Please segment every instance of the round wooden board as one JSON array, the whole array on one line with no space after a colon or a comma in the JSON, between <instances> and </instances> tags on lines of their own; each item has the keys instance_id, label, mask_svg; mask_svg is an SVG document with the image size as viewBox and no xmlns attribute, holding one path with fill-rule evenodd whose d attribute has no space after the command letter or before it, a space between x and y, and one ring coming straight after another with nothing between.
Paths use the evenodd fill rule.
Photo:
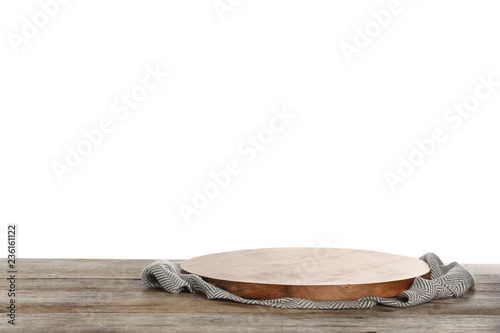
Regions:
<instances>
[{"instance_id":1,"label":"round wooden board","mask_svg":"<svg viewBox=\"0 0 500 333\"><path fill-rule=\"evenodd\" d=\"M392 297L409 288L416 277L430 278L430 269L428 264L419 259L379 252L362 250L330 248L267 248L226 252L201 256L186 261L181 264L182 273L197 274L209 283L242 297L254 299L269 299L285 297L294 297L320 301L341 300L353 300L367 296Z\"/></svg>"}]
</instances>

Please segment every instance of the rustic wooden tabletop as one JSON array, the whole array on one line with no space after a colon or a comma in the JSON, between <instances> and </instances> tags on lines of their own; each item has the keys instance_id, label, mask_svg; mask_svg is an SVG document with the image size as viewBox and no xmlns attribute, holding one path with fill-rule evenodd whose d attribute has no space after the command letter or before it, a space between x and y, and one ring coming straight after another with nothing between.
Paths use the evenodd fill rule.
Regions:
<instances>
[{"instance_id":1,"label":"rustic wooden tabletop","mask_svg":"<svg viewBox=\"0 0 500 333\"><path fill-rule=\"evenodd\" d=\"M438 300L415 307L400 309L381 306L359 310L291 310L245 305L225 301L207 300L204 295L184 293L172 295L160 290L149 289L140 282L141 270L155 260L32 259L18 259L17 265L15 301L16 306L15 329L24 332L199 332L453 332L500 332L500 265L464 264L476 278L477 286L459 299ZM0 293L1 314L0 332L9 332L14 327L7 323L7 308L10 298L7 294L9 279L3 279L5 292Z\"/></svg>"}]
</instances>

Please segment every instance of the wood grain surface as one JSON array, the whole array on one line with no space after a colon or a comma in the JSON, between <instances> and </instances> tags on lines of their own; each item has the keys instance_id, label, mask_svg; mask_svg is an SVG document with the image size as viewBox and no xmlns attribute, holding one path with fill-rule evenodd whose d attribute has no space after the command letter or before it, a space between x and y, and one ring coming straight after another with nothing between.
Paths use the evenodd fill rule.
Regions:
<instances>
[{"instance_id":1,"label":"wood grain surface","mask_svg":"<svg viewBox=\"0 0 500 333\"><path fill-rule=\"evenodd\" d=\"M401 309L378 306L369 309L351 310L292 310L245 305L226 301L208 300L204 295L185 293L171 295L162 290L146 288L140 281L141 270L156 259L135 260L49 259L28 259L20 258L18 267L17 286L18 291L16 295L18 320L14 330L6 322L7 292L0 293L0 327L0 332L215 332L426 332L500 332L500 265L470 264L464 265L474 276L478 285L461 298L439 300L413 307ZM0 287L7 291L7 279L1 279Z\"/></svg>"},{"instance_id":2,"label":"wood grain surface","mask_svg":"<svg viewBox=\"0 0 500 333\"><path fill-rule=\"evenodd\" d=\"M367 296L392 297L409 288L418 275L429 279L430 273L429 265L421 260L387 253L362 250L330 248L267 248L225 252L201 256L182 262L181 267L184 272L198 275L211 284L245 298L260 299L267 299L285 297L295 297L319 301L342 300L353 300Z\"/></svg>"}]
</instances>

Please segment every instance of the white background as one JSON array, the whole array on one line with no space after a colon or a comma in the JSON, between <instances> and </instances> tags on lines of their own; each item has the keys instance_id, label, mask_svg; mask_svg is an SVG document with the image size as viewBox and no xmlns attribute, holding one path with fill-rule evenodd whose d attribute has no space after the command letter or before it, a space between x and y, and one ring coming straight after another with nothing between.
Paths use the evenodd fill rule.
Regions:
<instances>
[{"instance_id":1,"label":"white background","mask_svg":"<svg viewBox=\"0 0 500 333\"><path fill-rule=\"evenodd\" d=\"M368 249L418 257L432 250L445 261L499 263L500 181L500 87L455 131L442 118L444 111L473 93L480 75L500 80L499 3L494 1L401 1L401 11L348 63L339 46L343 42L353 44L356 26L362 29L373 19L369 12L385 9L390 1L240 1L221 19L210 0L196 1L73 1L61 6L58 13L16 53L7 34L21 34L23 19L41 10L38 1L2 1L0 5L0 221L19 224L19 256L48 258L184 258L221 251L250 248L292 246L326 246ZM242 172L187 225L179 214L179 203L192 204L194 190L210 182L209 171L220 171L232 158L242 162ZM416 148L414 140L428 138L433 128L446 128L449 138L392 193L384 177L384 171L396 172L399 155L407 156ZM113 118L116 129L60 183L51 165L55 161L64 162L67 145L74 147L84 138L81 131L96 128L101 118ZM251 162L245 162L236 149L249 135L255 135L270 122L273 108L285 105L298 116ZM159 66L171 75L122 122L111 110L112 102L141 82L147 66Z\"/></svg>"}]
</instances>

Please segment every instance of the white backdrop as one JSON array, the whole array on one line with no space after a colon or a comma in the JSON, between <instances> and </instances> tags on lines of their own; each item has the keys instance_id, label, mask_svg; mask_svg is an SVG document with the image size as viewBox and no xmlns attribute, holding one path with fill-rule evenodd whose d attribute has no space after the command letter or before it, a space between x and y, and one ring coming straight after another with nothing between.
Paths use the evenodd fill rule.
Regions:
<instances>
[{"instance_id":1,"label":"white backdrop","mask_svg":"<svg viewBox=\"0 0 500 333\"><path fill-rule=\"evenodd\" d=\"M432 250L446 261L499 262L500 136L500 57L498 1L263 1L249 0L159 1L78 1L1 1L0 22L3 37L0 46L0 219L2 223L2 254L6 256L5 236L7 223L18 223L18 252L20 257L85 258L184 258L221 251L263 247L300 246L334 246L376 250L417 257Z\"/></svg>"}]
</instances>

